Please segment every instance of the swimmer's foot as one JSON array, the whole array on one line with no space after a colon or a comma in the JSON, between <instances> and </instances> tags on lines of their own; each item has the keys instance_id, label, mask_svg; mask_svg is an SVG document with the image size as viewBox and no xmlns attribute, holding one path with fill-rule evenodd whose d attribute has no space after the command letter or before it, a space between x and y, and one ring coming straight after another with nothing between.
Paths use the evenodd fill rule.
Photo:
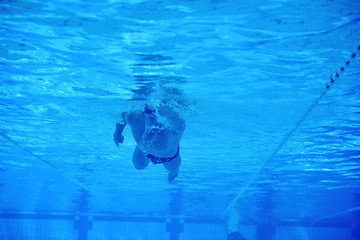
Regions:
<instances>
[{"instance_id":1,"label":"swimmer's foot","mask_svg":"<svg viewBox=\"0 0 360 240\"><path fill-rule=\"evenodd\" d=\"M169 171L168 174L168 181L170 182L175 179L178 175L179 174L179 170L174 170L176 171Z\"/></svg>"}]
</instances>

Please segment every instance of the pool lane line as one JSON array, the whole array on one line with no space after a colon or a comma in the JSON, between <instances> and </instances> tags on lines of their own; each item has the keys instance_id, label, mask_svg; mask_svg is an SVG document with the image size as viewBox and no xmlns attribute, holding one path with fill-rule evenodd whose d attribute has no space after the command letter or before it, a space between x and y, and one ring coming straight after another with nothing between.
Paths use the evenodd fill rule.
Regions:
<instances>
[{"instance_id":1,"label":"pool lane line","mask_svg":"<svg viewBox=\"0 0 360 240\"><path fill-rule=\"evenodd\" d=\"M66 175L66 173L60 169L55 165L49 161L41 157L27 149L11 138L8 134L3 131L0 130L0 136L7 140L9 142L16 146L18 148L32 156L38 160L44 163L50 168L52 169L71 182L79 187L92 194L92 196L93 196L99 200L104 202L115 209L120 213L125 216L127 216L127 214L123 211L116 205L112 202L106 199L100 197L95 194L85 185L78 181Z\"/></svg>"},{"instance_id":2,"label":"pool lane line","mask_svg":"<svg viewBox=\"0 0 360 240\"><path fill-rule=\"evenodd\" d=\"M333 214L318 218L313 221L316 222L317 222L327 219L339 216L349 213L359 210L360 210L360 207L354 207L356 208L351 208L346 210L334 213Z\"/></svg>"},{"instance_id":3,"label":"pool lane line","mask_svg":"<svg viewBox=\"0 0 360 240\"><path fill-rule=\"evenodd\" d=\"M318 97L313 100L312 104L308 108L302 115L295 125L284 137L273 151L269 157L264 161L260 167L252 176L246 184L241 188L239 192L224 211L221 217L223 219L231 208L233 208L236 203L239 199L265 168L268 163L275 157L280 150L305 120L306 118L318 104L336 81L343 74L345 70L355 59L360 53L360 43L352 53L351 56L347 59L343 65L332 74L330 75L330 79L326 82L326 86Z\"/></svg>"}]
</instances>

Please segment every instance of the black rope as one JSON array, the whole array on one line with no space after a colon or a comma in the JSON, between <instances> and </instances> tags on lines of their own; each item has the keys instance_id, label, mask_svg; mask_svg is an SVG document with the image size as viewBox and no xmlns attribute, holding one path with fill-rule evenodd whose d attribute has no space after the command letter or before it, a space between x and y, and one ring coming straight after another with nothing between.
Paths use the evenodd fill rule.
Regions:
<instances>
[{"instance_id":1,"label":"black rope","mask_svg":"<svg viewBox=\"0 0 360 240\"><path fill-rule=\"evenodd\" d=\"M350 58L345 62L343 66L342 66L337 70L336 70L335 74L331 74L330 78L330 82L326 85L327 90L328 89L335 83L336 79L340 77L344 72L346 67L348 67L355 58L356 58L360 51L360 43L354 52L353 50L353 52Z\"/></svg>"}]
</instances>

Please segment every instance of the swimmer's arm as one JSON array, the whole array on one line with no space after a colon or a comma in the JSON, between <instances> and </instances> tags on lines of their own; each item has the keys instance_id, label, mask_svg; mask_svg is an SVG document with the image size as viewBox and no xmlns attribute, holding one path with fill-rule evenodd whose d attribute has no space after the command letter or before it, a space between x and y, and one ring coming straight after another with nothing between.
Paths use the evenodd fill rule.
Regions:
<instances>
[{"instance_id":1,"label":"swimmer's arm","mask_svg":"<svg viewBox=\"0 0 360 240\"><path fill-rule=\"evenodd\" d=\"M114 143L118 146L119 146L119 143L123 143L124 139L124 136L122 134L124 127L125 129L126 124L122 124L116 123L116 127L115 132L113 136Z\"/></svg>"},{"instance_id":2,"label":"swimmer's arm","mask_svg":"<svg viewBox=\"0 0 360 240\"><path fill-rule=\"evenodd\" d=\"M183 118L182 118L175 112L170 108L166 106L160 106L158 110L158 112L161 116L166 117L169 123L171 128L175 131L181 134L184 132L185 128L185 122Z\"/></svg>"},{"instance_id":3,"label":"swimmer's arm","mask_svg":"<svg viewBox=\"0 0 360 240\"><path fill-rule=\"evenodd\" d=\"M173 114L168 115L168 120L171 127L177 132L181 134L184 132L185 128L185 123L184 119L180 117L176 114L175 113Z\"/></svg>"},{"instance_id":4,"label":"swimmer's arm","mask_svg":"<svg viewBox=\"0 0 360 240\"><path fill-rule=\"evenodd\" d=\"M119 145L119 143L123 143L124 139L124 135L123 137L122 133L126 125L125 118L125 114L127 113L123 113L122 116L121 123L116 123L115 131L113 137L114 142L118 147Z\"/></svg>"}]
</instances>

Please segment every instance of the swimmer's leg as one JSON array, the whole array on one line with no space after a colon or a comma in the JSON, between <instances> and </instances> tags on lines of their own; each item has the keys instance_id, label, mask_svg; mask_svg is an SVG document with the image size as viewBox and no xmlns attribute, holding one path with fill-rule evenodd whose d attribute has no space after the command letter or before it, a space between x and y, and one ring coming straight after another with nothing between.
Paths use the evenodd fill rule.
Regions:
<instances>
[{"instance_id":1,"label":"swimmer's leg","mask_svg":"<svg viewBox=\"0 0 360 240\"><path fill-rule=\"evenodd\" d=\"M178 176L179 172L179 168L181 164L181 157L179 156L176 158L169 162L163 163L163 165L168 172L168 181L170 182L176 178Z\"/></svg>"},{"instance_id":2,"label":"swimmer's leg","mask_svg":"<svg viewBox=\"0 0 360 240\"><path fill-rule=\"evenodd\" d=\"M140 150L137 145L133 153L133 157L132 160L135 168L139 170L141 170L147 167L149 163L149 159L146 157L144 153L140 151Z\"/></svg>"}]
</instances>

